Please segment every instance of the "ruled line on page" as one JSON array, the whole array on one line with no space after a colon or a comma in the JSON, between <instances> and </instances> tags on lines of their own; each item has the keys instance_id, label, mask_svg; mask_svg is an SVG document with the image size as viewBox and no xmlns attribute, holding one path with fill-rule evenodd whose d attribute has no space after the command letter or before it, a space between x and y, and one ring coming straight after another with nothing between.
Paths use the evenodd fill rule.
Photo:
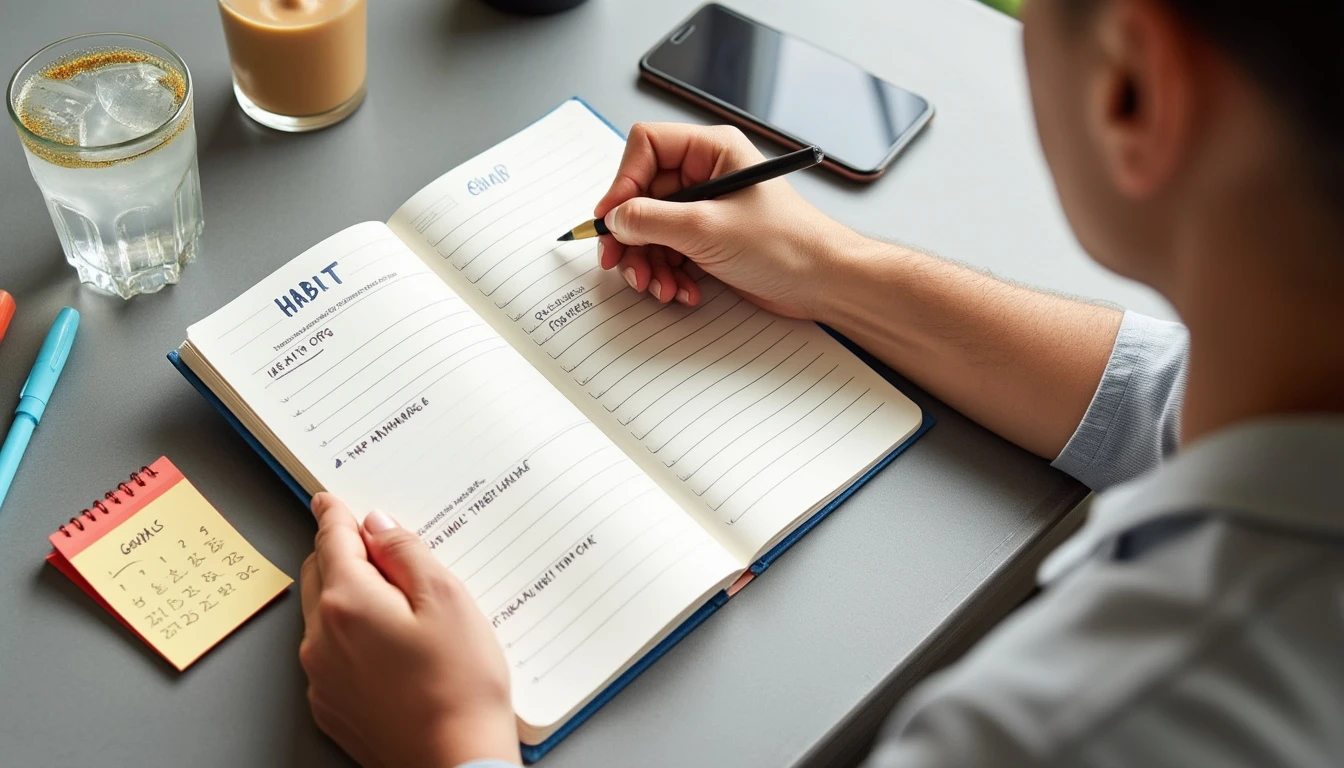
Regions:
<instances>
[{"instance_id":1,"label":"ruled line on page","mask_svg":"<svg viewBox=\"0 0 1344 768\"><path fill-rule=\"evenodd\" d=\"M469 310L463 310L449 313L437 317L388 346L380 354L358 368L348 376L317 397L308 405L300 409L295 415L299 415L310 410L356 376L365 371L426 329L452 318L470 314ZM324 379L317 377L282 398L282 402L290 401L310 385ZM464 326L453 334L482 326L473 323ZM324 376L335 371L337 366L333 366L322 372ZM339 362L344 362L360 348L357 348Z\"/></svg>"},{"instance_id":2,"label":"ruled line on page","mask_svg":"<svg viewBox=\"0 0 1344 768\"><path fill-rule=\"evenodd\" d=\"M510 282L513 278L539 264L545 266L543 259L565 248L568 243L563 243L554 246L527 261L484 294L493 298L494 293ZM579 259L595 253L596 246L577 252L545 272L529 286L563 268ZM549 240L550 231L546 232L537 240ZM534 240L527 244L530 245L538 241ZM499 308L501 309L509 303L507 302Z\"/></svg>"},{"instance_id":3,"label":"ruled line on page","mask_svg":"<svg viewBox=\"0 0 1344 768\"><path fill-rule=\"evenodd\" d=\"M521 222L478 250L468 259L460 265L454 265L464 274L481 257L501 243L522 234L528 239L502 259L497 258L475 278L468 277L473 285L478 283L492 270L504 260L523 249L536 244L551 245L555 249L575 246L573 241L557 244L554 238L555 231L574 218L573 201L577 196L593 191L606 183L604 175L596 179L580 193L570 189L558 188L544 196L516 209L504 218L512 218L516 213ZM553 197L561 197L560 202L524 216L520 212L540 208L543 202L549 201Z\"/></svg>"},{"instance_id":4,"label":"ruled line on page","mask_svg":"<svg viewBox=\"0 0 1344 768\"><path fill-rule=\"evenodd\" d=\"M272 365L286 354L286 352L281 352L270 358L261 366L252 372L253 375L261 372ZM456 297L450 297L431 302L414 311L412 314L423 310L431 306L450 300ZM402 317L398 322L407 319Z\"/></svg>"},{"instance_id":5,"label":"ruled line on page","mask_svg":"<svg viewBox=\"0 0 1344 768\"><path fill-rule=\"evenodd\" d=\"M458 554L457 558L447 565L450 569L455 568L478 547L489 540L491 536L516 515L523 511L530 502L556 482L562 479L577 465L597 454L610 450L617 450L613 444L608 443L597 448L572 463L539 488L530 496L518 504L513 511L499 520L474 543L464 551ZM524 455L518 462L537 454L541 449L549 445L560 435L572 430L566 430L542 441ZM582 422L573 426L581 426Z\"/></svg>"},{"instance_id":6,"label":"ruled line on page","mask_svg":"<svg viewBox=\"0 0 1344 768\"><path fill-rule=\"evenodd\" d=\"M321 447L335 444L340 437L356 427L368 416L390 400L399 392L405 389L440 365L453 357L479 345L502 340L487 338L461 348L420 374L350 423L347 427L321 443ZM478 351L441 375L420 391L408 398L403 398L402 403L412 402L422 396L428 389L468 364L493 352L508 349L507 343L502 343L498 346L489 347ZM405 409L404 405L390 411L388 418ZM384 422L386 418L375 419L374 424ZM333 458L339 457L339 451Z\"/></svg>"},{"instance_id":7,"label":"ruled line on page","mask_svg":"<svg viewBox=\"0 0 1344 768\"><path fill-rule=\"evenodd\" d=\"M695 552L694 548L689 548L659 571L643 584L567 652L546 669L534 676L534 682L539 681L556 669L613 619L623 611L627 605L642 594L649 587L661 578L674 567L678 565ZM555 639L560 638L558 633Z\"/></svg>"},{"instance_id":8,"label":"ruled line on page","mask_svg":"<svg viewBox=\"0 0 1344 768\"><path fill-rule=\"evenodd\" d=\"M421 427L426 432L433 433L434 426L448 416L462 416L461 411L465 408L455 408L466 402L470 408L463 418L450 428L438 433L452 436L453 443L470 445L475 442L470 438L464 438L460 432L462 428L477 421L485 421L483 433L497 424L484 410L516 392L525 383L516 381L502 387L496 382L488 378L484 378L454 402L454 408L442 410ZM410 464L405 464L406 457L393 455L387 456L373 467L375 473L390 466L395 460L401 467L401 471L408 473L426 461L435 458L448 461L450 457L427 452L413 458ZM486 401L478 402L473 399L485 389L490 389L494 395Z\"/></svg>"},{"instance_id":9,"label":"ruled line on page","mask_svg":"<svg viewBox=\"0 0 1344 768\"><path fill-rule=\"evenodd\" d=\"M461 228L496 206L517 196L536 189L539 182L544 181L557 173L587 157L590 153L599 148L593 147L581 153L571 155L556 167L545 172L539 177L532 180L526 185L507 191L494 200L470 214L429 244L437 249L442 242L455 233ZM545 158L558 157L557 152L580 138L577 134L570 141L555 148L553 152L544 156ZM524 160L519 167L527 167ZM498 220L494 219L485 226ZM427 235L426 241L430 242Z\"/></svg>"},{"instance_id":10,"label":"ruled line on page","mask_svg":"<svg viewBox=\"0 0 1344 768\"><path fill-rule=\"evenodd\" d=\"M576 215L571 211L559 208L539 216L496 241L492 246L521 235L525 240L510 252L497 258L474 278L466 274L467 264L462 269L469 282L487 296L491 296L514 276L540 262L544 264L544 258L558 251L574 250L577 245L573 242L556 243L553 236L556 230L572 221ZM488 288L480 285L493 270L511 260L517 255L538 247L542 250L524 259L515 273Z\"/></svg>"},{"instance_id":11,"label":"ruled line on page","mask_svg":"<svg viewBox=\"0 0 1344 768\"><path fill-rule=\"evenodd\" d=\"M570 134L568 139L562 139L557 143L537 153L535 158L529 158L528 153L540 144L554 138L548 135L543 135L534 139L528 144L517 150L520 165L528 166L537 159L555 156L558 151L583 136L581 129ZM420 212L413 217L411 222L417 233L421 234L440 217L434 215L432 219L425 218L431 215L440 204L447 200L451 200L451 193L445 192L433 200L424 204Z\"/></svg>"},{"instance_id":12,"label":"ruled line on page","mask_svg":"<svg viewBox=\"0 0 1344 768\"><path fill-rule=\"evenodd\" d=\"M725 351L718 357L706 363L677 381L667 383L662 392L628 419L620 420L621 425L628 425L667 395L714 364L719 362L747 344L774 325L774 320L769 320L763 327L745 338L735 346ZM664 375L673 371L680 365L708 347L726 338L747 322L761 315L757 307L728 333L716 338L682 358L668 368L651 378L624 398L620 403L607 409L612 412L616 412L637 395Z\"/></svg>"},{"instance_id":13,"label":"ruled line on page","mask_svg":"<svg viewBox=\"0 0 1344 768\"><path fill-rule=\"evenodd\" d=\"M366 292L344 306L331 315L328 321L329 322L371 296L383 290L408 278L424 275L433 273L429 270L425 270L401 275L385 282ZM263 336L276 326L288 318L283 316L274 323L230 353L235 354L251 345L255 341ZM294 340L290 340L277 345L281 348L287 347Z\"/></svg>"},{"instance_id":14,"label":"ruled line on page","mask_svg":"<svg viewBox=\"0 0 1344 768\"><path fill-rule=\"evenodd\" d=\"M519 157L512 161L520 167L530 167L539 160L546 160L561 157L560 152L584 137L581 131L576 131L566 139L562 139L530 157L527 152L542 142L547 141L549 137L543 137L535 141L523 150L518 151ZM413 224L427 213L446 200L451 200L451 193L446 192L432 202L413 220ZM442 216L436 216L433 221L428 222L416 227L416 231L423 235L426 230ZM443 214L457 206L454 201L454 205L444 210Z\"/></svg>"},{"instance_id":15,"label":"ruled line on page","mask_svg":"<svg viewBox=\"0 0 1344 768\"><path fill-rule=\"evenodd\" d=\"M719 427L724 428L740 415L752 407L764 401L805 371L823 355L819 354L814 360L802 369L771 390L737 411ZM771 416L795 402L817 385L839 366L834 366L815 380L804 389L775 411ZM717 430L707 430L703 436L680 456L672 461L668 466L675 466L706 439L716 434ZM684 481L688 479L706 465L702 463L699 467L686 474L678 476Z\"/></svg>"},{"instance_id":16,"label":"ruled line on page","mask_svg":"<svg viewBox=\"0 0 1344 768\"><path fill-rule=\"evenodd\" d=\"M334 371L352 356L389 331L423 311L447 302L452 299L442 299L426 305L392 322L368 340L334 362L327 368L319 372L310 380L286 396L286 400L291 399L324 376ZM399 340L387 346L383 354L375 358L372 362L377 361L426 328L448 319L468 313L466 309L437 317L408 334ZM356 371L355 375L364 370L367 364ZM273 381L267 383L266 388L271 386Z\"/></svg>"},{"instance_id":17,"label":"ruled line on page","mask_svg":"<svg viewBox=\"0 0 1344 768\"><path fill-rule=\"evenodd\" d=\"M468 281L477 286L492 272L521 252L540 244L545 250L524 263L514 274L533 265L537 261L556 251L574 246L572 241L556 244L554 237L555 231L573 220L574 215L566 206L558 206L554 209L531 219L528 224L517 228L495 242L490 247L522 233L524 237L529 237L524 243L493 262L474 278L468 276ZM514 276L510 275L487 292L482 288L482 292L489 296ZM594 185L579 194L585 194L599 185ZM463 272L470 266L470 262L462 267ZM478 256L484 254L483 250Z\"/></svg>"},{"instance_id":18,"label":"ruled line on page","mask_svg":"<svg viewBox=\"0 0 1344 768\"><path fill-rule=\"evenodd\" d=\"M321 426L347 407L356 402L373 389L385 383L390 375L419 360L421 355L459 334L482 329L479 325L469 324L437 338L415 351L408 357L386 371L384 375L337 407L325 418L315 423L315 426ZM384 357L396 350L397 345L387 348L383 353L361 366L345 379L338 383L298 411L297 416L309 412L326 401L326 399L358 375L369 370ZM453 351L435 361L429 368L433 368L459 350L455 348ZM444 317L430 323L420 329L421 331L449 317ZM419 331L410 335L415 336Z\"/></svg>"},{"instance_id":19,"label":"ruled line on page","mask_svg":"<svg viewBox=\"0 0 1344 768\"><path fill-rule=\"evenodd\" d=\"M602 406L613 413L645 388L664 375L708 347L729 336L748 321L760 314L758 309L753 309L731 327L719 335L710 337L697 347L676 360L669 363L667 367L656 373L613 406ZM670 343L629 370L599 394L594 396L601 398L605 396L618 386L628 377L654 361L663 353L710 326L707 324ZM722 314L727 314L741 304L743 300L739 297L737 301Z\"/></svg>"},{"instance_id":20,"label":"ruled line on page","mask_svg":"<svg viewBox=\"0 0 1344 768\"><path fill-rule=\"evenodd\" d=\"M585 383L590 382L600 376L612 365L635 353L638 347L667 331L671 331L683 322L704 320L703 324L693 327L651 354L641 353L636 356L637 363L599 393L590 393L599 400L629 376L655 360L670 348L703 331L709 330L711 334L721 330L713 324L744 301L740 296L733 295L731 301L713 317L706 319L698 316L698 311L690 314L642 340L610 360L597 371L585 378ZM717 341L737 328L745 319L706 341L699 349ZM705 309L711 304L707 303Z\"/></svg>"},{"instance_id":21,"label":"ruled line on page","mask_svg":"<svg viewBox=\"0 0 1344 768\"><path fill-rule=\"evenodd\" d=\"M641 474L632 474L618 479L606 490L589 502L578 505L578 509L573 515L557 526L555 532L518 561L518 566L507 571L494 582L475 593L478 600L489 594L521 569L523 563L548 547L569 526L589 513L600 509L599 505L609 496L618 492L637 489L629 481L640 479ZM575 546L594 533L604 524L629 507L634 501L657 491L657 487L648 487L628 499L618 502L606 516L591 525L584 526L585 530L564 551L572 551ZM540 569L517 582L523 586L534 582L549 569L549 562ZM492 615L507 605L510 597L485 614ZM510 595L517 592L518 588L511 588Z\"/></svg>"},{"instance_id":22,"label":"ruled line on page","mask_svg":"<svg viewBox=\"0 0 1344 768\"><path fill-rule=\"evenodd\" d=\"M598 270L599 266L595 263L592 267L575 276L559 287L544 295L535 303L518 314L510 317L512 321L517 322L524 316L529 314L548 298L560 292L565 287L581 279ZM506 308L542 280L549 277L551 273L546 273L539 277L519 292L511 299L503 304L496 302L496 306L501 309ZM595 253L596 246L589 250L579 254L578 258ZM557 267L557 270L566 266L571 262L565 262ZM543 321L531 330L536 330Z\"/></svg>"},{"instance_id":23,"label":"ruled line on page","mask_svg":"<svg viewBox=\"0 0 1344 768\"><path fill-rule=\"evenodd\" d=\"M770 437L757 441L753 448L724 470L712 481L702 489L695 492L702 497L725 476L752 455L809 416L828 402L855 379L851 377L821 400L791 422L775 431ZM787 406L782 407L738 437L733 439L701 465L700 469L710 465L722 452L755 429L764 425ZM866 390L839 411L831 415L832 420L842 413L869 390Z\"/></svg>"},{"instance_id":24,"label":"ruled line on page","mask_svg":"<svg viewBox=\"0 0 1344 768\"><path fill-rule=\"evenodd\" d=\"M525 262L512 273L506 277L484 294L493 297L496 292L518 275L540 263L544 266L543 260L562 249L564 244L559 244L539 254L530 261ZM576 253L558 262L538 278L534 282L552 274L577 260L594 252L595 248L590 249ZM496 304L498 308L502 309L509 303L507 302L503 305Z\"/></svg>"},{"instance_id":25,"label":"ruled line on page","mask_svg":"<svg viewBox=\"0 0 1344 768\"><path fill-rule=\"evenodd\" d=\"M805 437L796 441L777 456L767 462L767 466L772 466L783 460L788 454L804 445L809 440L839 418L871 391L869 387L842 408L834 413ZM716 511L723 507L728 501L754 479L753 475L740 484L717 504L711 506ZM748 454L722 473L715 481L716 483L748 458ZM752 453L768 444L768 440L762 442Z\"/></svg>"},{"instance_id":26,"label":"ruled line on page","mask_svg":"<svg viewBox=\"0 0 1344 768\"><path fill-rule=\"evenodd\" d=\"M584 180L588 183L598 183L607 172L601 169L606 163L607 159L604 155L589 163L572 176L562 178L558 184L551 186L530 185L519 189L509 196L509 200L519 204L500 213L469 234L445 254L441 240L433 246L446 261L461 270L470 265L471 259L460 265L453 261L458 252L499 222L514 218L520 211L529 210L531 206L558 193L563 195L567 192L566 187L577 179ZM475 249L473 260L499 241L495 240L483 248ZM492 207L504 199L492 202L488 207ZM525 198L521 196L536 193L535 196ZM476 217L474 213L468 220Z\"/></svg>"},{"instance_id":27,"label":"ruled line on page","mask_svg":"<svg viewBox=\"0 0 1344 768\"><path fill-rule=\"evenodd\" d=\"M219 333L218 340L222 341L225 337L244 326L258 315L271 307L271 304L263 304L260 308L220 334ZM388 242L397 241L396 237L381 237L363 244L352 249L340 258L351 258L352 256L365 248Z\"/></svg>"},{"instance_id":28,"label":"ruled line on page","mask_svg":"<svg viewBox=\"0 0 1344 768\"><path fill-rule=\"evenodd\" d=\"M320 349L311 356L306 358L294 365L275 377L272 382L281 380L304 366L308 363L318 358L327 349Z\"/></svg>"},{"instance_id":29,"label":"ruled line on page","mask_svg":"<svg viewBox=\"0 0 1344 768\"><path fill-rule=\"evenodd\" d=\"M782 359L774 364L771 368L759 374L749 381L742 384L732 392L712 404L698 415L684 424L680 430L662 443L657 449L649 448L654 454L658 453L666 447L686 430L715 408L756 382L767 376L808 346L809 342L805 341ZM812 362L822 356L820 352ZM664 462L670 467L675 461L671 463Z\"/></svg>"},{"instance_id":30,"label":"ruled line on page","mask_svg":"<svg viewBox=\"0 0 1344 768\"><path fill-rule=\"evenodd\" d=\"M858 422L847 430L828 445L798 465L799 467L808 465L817 458L828 451L845 438L877 412L886 403L880 403ZM785 482L781 480L759 495L754 501L735 516L725 522L729 525L734 525L739 521L783 482Z\"/></svg>"},{"instance_id":31,"label":"ruled line on page","mask_svg":"<svg viewBox=\"0 0 1344 768\"><path fill-rule=\"evenodd\" d=\"M621 453L617 459L606 464L576 483L572 489L565 493L546 509L536 515L534 520L514 535L512 539L502 547L498 548L495 554L479 565L470 573L461 577L464 582L469 581L501 556L504 552L524 535L549 516L558 507L575 494L590 487L589 484L609 470L619 467L629 465L628 459ZM600 448L564 470L562 474L568 476L581 464L596 453L604 450ZM542 547L543 543L526 556L517 559L520 564Z\"/></svg>"},{"instance_id":32,"label":"ruled line on page","mask_svg":"<svg viewBox=\"0 0 1344 768\"><path fill-rule=\"evenodd\" d=\"M686 531L674 539L659 541L656 535L663 524L672 520L673 513L668 513L652 522L645 530L632 536L628 543L601 564L586 578L549 610L519 634L511 637L506 647L512 648L516 646L535 629L544 625L551 616L577 595L581 594L582 588L593 578L599 575L637 542L652 536L655 543L652 548L637 559L635 563L614 579L586 606L579 609L575 616L546 641L527 656L518 661L519 665L524 665L533 658L577 620L585 615L588 609L661 550L686 536Z\"/></svg>"},{"instance_id":33,"label":"ruled line on page","mask_svg":"<svg viewBox=\"0 0 1344 768\"><path fill-rule=\"evenodd\" d=\"M524 385L538 383L514 380L504 387L486 377L476 388L467 393L465 400L478 394L482 389L491 388L494 393L490 399L472 405L472 410L463 415L460 409L444 410L428 421L423 429L431 434L435 426L448 416L463 416L460 420L443 429L439 433L453 436L452 442L459 447L458 451L445 456L427 452L415 457L410 464L404 464L404 471L408 474L429 459L440 458L447 464L460 455L461 450L471 448L480 456L477 440L496 427L497 421L489 415L489 408L501 400L511 397ZM375 466L374 472L384 469L395 462L400 464L405 458L392 453ZM468 425L483 422L483 428L468 435L463 432Z\"/></svg>"},{"instance_id":34,"label":"ruled line on page","mask_svg":"<svg viewBox=\"0 0 1344 768\"><path fill-rule=\"evenodd\" d=\"M616 330L616 327L607 328L607 339L569 367L561 366L565 371L572 373L586 364L588 360L627 333L649 320L653 320L653 330L638 341L636 345L676 323L704 311L706 307L726 291L726 286L718 292L710 296L698 307L690 309L676 303L662 304L641 294L635 294L640 297L638 303L654 310ZM586 385L591 379L591 375L582 378L576 377L577 382Z\"/></svg>"},{"instance_id":35,"label":"ruled line on page","mask_svg":"<svg viewBox=\"0 0 1344 768\"><path fill-rule=\"evenodd\" d=\"M614 364L636 353L637 349L646 342L667 331L671 331L681 324L704 320L703 324L693 327L652 354L642 353L637 356L638 362L636 366L599 393L592 395L599 399L628 375L652 360L672 346L709 327L730 310L742 302L742 297L732 294L728 302L717 302L728 304L708 319L700 317L700 312L708 312L710 307L721 297L730 292L724 291L694 311L649 334L622 352L612 357L597 370L586 376L581 383L586 385L600 376Z\"/></svg>"},{"instance_id":36,"label":"ruled line on page","mask_svg":"<svg viewBox=\"0 0 1344 768\"><path fill-rule=\"evenodd\" d=\"M753 357L743 361L739 365L703 387L692 395L684 402L665 415L641 435L636 435L637 439L644 440L649 434L682 408L694 401L698 396L768 352L792 334L791 329L770 345L759 352ZM631 424L664 398L677 391L680 386L753 341L776 323L772 320L769 324L746 339L740 344L699 369L681 381L673 385L629 419L622 423L626 425Z\"/></svg>"},{"instance_id":37,"label":"ruled line on page","mask_svg":"<svg viewBox=\"0 0 1344 768\"><path fill-rule=\"evenodd\" d=\"M615 298L619 296L630 298L631 302L615 312L609 312L607 316L591 328L572 341L556 354L547 353L553 359L557 359L565 354L575 345L607 323L617 319L625 312L637 307L648 308L654 311L654 307L647 302L643 302L640 294L632 291L621 290L609 298ZM564 332L569 326L557 330L556 336ZM563 369L568 373L572 369ZM549 342L550 338L543 345ZM642 317L650 316L646 314Z\"/></svg>"},{"instance_id":38,"label":"ruled line on page","mask_svg":"<svg viewBox=\"0 0 1344 768\"><path fill-rule=\"evenodd\" d=\"M632 299L631 303L626 305L625 310L640 303L640 296L632 291L627 290L625 285L622 283L618 285L613 285L610 293L596 303L580 317L556 330L544 339L540 340L533 339L537 344L543 347L566 330L577 329L579 325L578 320L590 316L594 318L600 317L600 313L594 313L593 310L610 300L619 297L623 297ZM583 336L581 336L556 355L547 354L556 359L567 351L575 343L582 340ZM607 321L602 320L598 322L598 326ZM595 287L600 290L603 286L599 285ZM540 323L534 330L539 329Z\"/></svg>"}]
</instances>

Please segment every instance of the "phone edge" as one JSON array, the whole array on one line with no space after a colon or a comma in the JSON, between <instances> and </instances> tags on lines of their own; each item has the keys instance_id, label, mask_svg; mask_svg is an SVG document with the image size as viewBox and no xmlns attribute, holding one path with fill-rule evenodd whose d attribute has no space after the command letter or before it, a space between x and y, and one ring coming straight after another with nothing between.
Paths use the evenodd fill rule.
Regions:
<instances>
[{"instance_id":1,"label":"phone edge","mask_svg":"<svg viewBox=\"0 0 1344 768\"><path fill-rule=\"evenodd\" d=\"M765 25L719 4L711 2L699 7L675 26L641 56L638 66L641 79L684 98L692 103L789 149L799 149L813 145L779 131L736 107L678 81L652 66L648 58L706 6L716 5L755 24ZM934 117L936 110L931 99L903 88L925 102L927 108L903 134L876 169L862 170L828 157L822 162L822 166L852 181L869 183L882 177L907 146L921 134Z\"/></svg>"}]
</instances>

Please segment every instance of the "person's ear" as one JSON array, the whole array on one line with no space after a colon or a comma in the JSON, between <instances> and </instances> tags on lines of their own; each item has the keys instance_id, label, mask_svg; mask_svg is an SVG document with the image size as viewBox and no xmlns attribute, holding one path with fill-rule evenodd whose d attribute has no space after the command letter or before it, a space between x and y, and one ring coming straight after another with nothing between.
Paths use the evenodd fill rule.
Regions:
<instances>
[{"instance_id":1,"label":"person's ear","mask_svg":"<svg viewBox=\"0 0 1344 768\"><path fill-rule=\"evenodd\" d=\"M1145 200L1161 192L1187 158L1196 114L1192 39L1179 18L1159 0L1114 0L1101 6L1094 26L1099 52L1099 67L1089 86L1088 120L1094 140L1098 142L1105 168L1117 190L1126 197Z\"/></svg>"}]
</instances>

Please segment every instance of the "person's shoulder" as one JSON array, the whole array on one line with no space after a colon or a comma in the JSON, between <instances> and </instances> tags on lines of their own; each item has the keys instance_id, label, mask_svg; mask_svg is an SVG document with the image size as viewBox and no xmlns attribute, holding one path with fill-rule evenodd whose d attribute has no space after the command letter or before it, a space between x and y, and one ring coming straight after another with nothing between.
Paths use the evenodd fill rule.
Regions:
<instances>
[{"instance_id":1,"label":"person's shoulder","mask_svg":"<svg viewBox=\"0 0 1344 768\"><path fill-rule=\"evenodd\" d=\"M1133 558L1095 555L1002 623L961 661L921 686L903 703L871 761L872 765L1255 765L1340 764L1344 753L1344 665L1344 541L1294 536L1213 518L1188 526Z\"/></svg>"}]
</instances>

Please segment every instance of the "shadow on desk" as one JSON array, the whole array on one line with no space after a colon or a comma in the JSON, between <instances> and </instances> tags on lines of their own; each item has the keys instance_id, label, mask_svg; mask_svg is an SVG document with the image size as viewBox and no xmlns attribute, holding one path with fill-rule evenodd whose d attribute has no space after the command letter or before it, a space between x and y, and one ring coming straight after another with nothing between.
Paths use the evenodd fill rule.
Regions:
<instances>
[{"instance_id":1,"label":"shadow on desk","mask_svg":"<svg viewBox=\"0 0 1344 768\"><path fill-rule=\"evenodd\" d=\"M129 629L95 602L67 577L45 562L35 574L35 590L46 601L68 607L68 614L79 617L75 620L80 622L80 634L104 643L109 638L133 646L139 646L145 652L139 655L145 669L165 680L171 681L179 674Z\"/></svg>"},{"instance_id":2,"label":"shadow on desk","mask_svg":"<svg viewBox=\"0 0 1344 768\"><path fill-rule=\"evenodd\" d=\"M197 114L201 117L211 114L218 116L210 125L198 118L197 128L198 140L198 164L203 168L209 168L226 162L241 152L283 152L307 137L320 136L320 132L291 134L266 128L248 118L237 105L231 90L209 94L197 93ZM202 180L208 179L208 173L202 172ZM208 102L203 110L199 102Z\"/></svg>"},{"instance_id":3,"label":"shadow on desk","mask_svg":"<svg viewBox=\"0 0 1344 768\"><path fill-rule=\"evenodd\" d=\"M18 277L6 276L7 284L3 287L15 297L25 297L52 292L60 292L71 297L78 293L78 279L73 269L66 260L53 231L51 235L52 247L42 253L26 255L22 261L33 265L27 270L21 262Z\"/></svg>"},{"instance_id":4,"label":"shadow on desk","mask_svg":"<svg viewBox=\"0 0 1344 768\"><path fill-rule=\"evenodd\" d=\"M459 0L442 4L443 10L441 29L448 37L487 35L494 32L530 24L543 25L547 23L546 18L509 14L494 8L479 0Z\"/></svg>"},{"instance_id":5,"label":"shadow on desk","mask_svg":"<svg viewBox=\"0 0 1344 768\"><path fill-rule=\"evenodd\" d=\"M971 616L942 629L939 635L929 639L925 646L911 655L918 662L899 669L878 684L871 695L854 708L848 718L835 726L798 765L808 768L858 766L873 748L887 719L906 694L922 680L957 661L1001 621L1035 597L1037 592L1035 576L1041 560L1078 529L1085 519L1090 500L1090 495L1022 557L1020 562L1010 571L1017 576L996 583L990 594L981 595L982 602L1003 607Z\"/></svg>"}]
</instances>

